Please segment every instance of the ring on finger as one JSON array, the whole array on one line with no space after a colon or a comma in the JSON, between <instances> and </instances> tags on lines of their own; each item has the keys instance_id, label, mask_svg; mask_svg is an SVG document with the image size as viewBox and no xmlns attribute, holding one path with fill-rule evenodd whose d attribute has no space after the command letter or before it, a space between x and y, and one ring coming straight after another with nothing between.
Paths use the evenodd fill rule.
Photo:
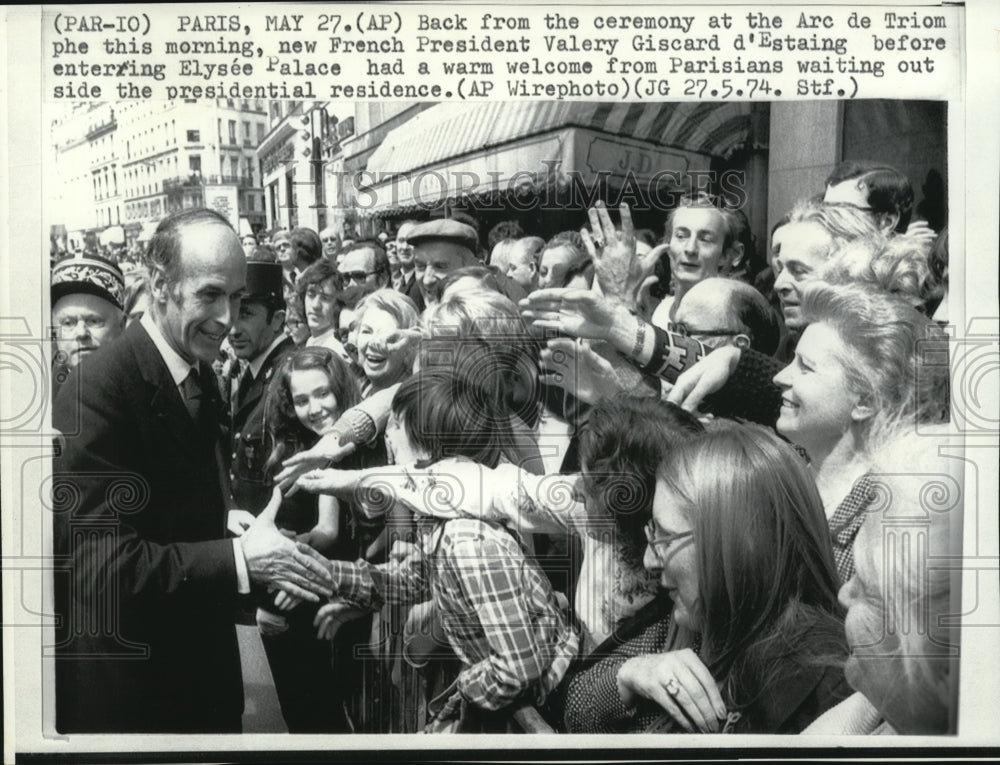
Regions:
<instances>
[{"instance_id":1,"label":"ring on finger","mask_svg":"<svg viewBox=\"0 0 1000 765\"><path fill-rule=\"evenodd\" d=\"M675 698L679 692L680 688L675 678L671 677L666 683L665 687L669 695Z\"/></svg>"}]
</instances>

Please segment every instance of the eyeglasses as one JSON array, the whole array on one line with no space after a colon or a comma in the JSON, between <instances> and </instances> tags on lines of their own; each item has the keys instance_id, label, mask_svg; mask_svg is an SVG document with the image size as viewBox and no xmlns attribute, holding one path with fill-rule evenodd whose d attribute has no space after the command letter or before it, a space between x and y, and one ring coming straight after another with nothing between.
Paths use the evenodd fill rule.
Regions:
<instances>
[{"instance_id":1,"label":"eyeglasses","mask_svg":"<svg viewBox=\"0 0 1000 765\"><path fill-rule=\"evenodd\" d=\"M337 243L339 244L341 240L337 237L328 237L326 238L321 238L321 242L325 244L328 243Z\"/></svg>"},{"instance_id":2,"label":"eyeglasses","mask_svg":"<svg viewBox=\"0 0 1000 765\"><path fill-rule=\"evenodd\" d=\"M354 271L350 272L339 272L345 281L350 282L352 281L357 282L362 282L370 275L378 273L377 271L368 272L362 271Z\"/></svg>"},{"instance_id":3,"label":"eyeglasses","mask_svg":"<svg viewBox=\"0 0 1000 765\"><path fill-rule=\"evenodd\" d=\"M689 531L674 533L666 533L658 535L658 529L653 519L650 519L644 527L647 542L661 564L665 562L666 558L666 550L674 543L678 541L689 537L693 537L693 531Z\"/></svg>"},{"instance_id":4,"label":"eyeglasses","mask_svg":"<svg viewBox=\"0 0 1000 765\"><path fill-rule=\"evenodd\" d=\"M735 336L748 333L742 330L711 330L693 329L682 322L672 324L672 329L675 333L685 337L706 336L706 337L721 336Z\"/></svg>"}]
</instances>

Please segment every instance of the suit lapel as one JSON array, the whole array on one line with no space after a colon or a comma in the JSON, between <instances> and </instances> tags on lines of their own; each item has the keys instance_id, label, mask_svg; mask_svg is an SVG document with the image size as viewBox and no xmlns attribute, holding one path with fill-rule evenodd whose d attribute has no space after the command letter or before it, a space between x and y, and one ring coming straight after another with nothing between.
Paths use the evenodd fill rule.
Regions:
<instances>
[{"instance_id":1,"label":"suit lapel","mask_svg":"<svg viewBox=\"0 0 1000 765\"><path fill-rule=\"evenodd\" d=\"M126 337L130 338L139 371L146 384L150 410L161 424L164 430L179 446L178 452L182 458L197 466L200 462L198 449L193 448L196 443L203 442L205 435L191 418L164 360L152 340L139 322L135 322L126 329ZM210 380L201 368L202 397L202 420L210 416L217 420L219 408L218 394L213 375Z\"/></svg>"}]
</instances>

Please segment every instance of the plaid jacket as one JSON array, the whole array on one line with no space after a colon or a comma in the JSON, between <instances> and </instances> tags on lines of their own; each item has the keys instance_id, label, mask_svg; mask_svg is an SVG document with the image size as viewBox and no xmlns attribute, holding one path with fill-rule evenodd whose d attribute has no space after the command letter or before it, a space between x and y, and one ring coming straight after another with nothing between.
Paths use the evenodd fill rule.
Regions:
<instances>
[{"instance_id":1,"label":"plaid jacket","mask_svg":"<svg viewBox=\"0 0 1000 765\"><path fill-rule=\"evenodd\" d=\"M458 678L458 690L467 702L485 710L498 710L523 697L539 705L561 680L578 649L579 636L564 617L545 574L523 552L517 541L499 526L479 520L465 519L438 521L424 519L420 525L423 553L385 564L330 562L337 595L372 608L387 603L417 603L430 597L441 615L442 625L452 647L465 666Z\"/></svg>"}]
</instances>

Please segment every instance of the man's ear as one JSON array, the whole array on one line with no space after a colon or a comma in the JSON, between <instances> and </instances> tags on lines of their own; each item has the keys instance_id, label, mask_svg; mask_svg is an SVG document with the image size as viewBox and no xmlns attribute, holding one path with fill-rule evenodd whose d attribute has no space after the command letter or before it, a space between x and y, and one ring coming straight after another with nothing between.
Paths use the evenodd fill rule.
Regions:
<instances>
[{"instance_id":1,"label":"man's ear","mask_svg":"<svg viewBox=\"0 0 1000 765\"><path fill-rule=\"evenodd\" d=\"M162 266L154 265L149 268L148 285L149 290L152 301L158 305L162 306L166 304L168 298L169 284L165 270Z\"/></svg>"},{"instance_id":2,"label":"man's ear","mask_svg":"<svg viewBox=\"0 0 1000 765\"><path fill-rule=\"evenodd\" d=\"M271 330L277 333L280 333L284 327L286 316L286 309L280 309L274 312L270 325Z\"/></svg>"}]
</instances>

